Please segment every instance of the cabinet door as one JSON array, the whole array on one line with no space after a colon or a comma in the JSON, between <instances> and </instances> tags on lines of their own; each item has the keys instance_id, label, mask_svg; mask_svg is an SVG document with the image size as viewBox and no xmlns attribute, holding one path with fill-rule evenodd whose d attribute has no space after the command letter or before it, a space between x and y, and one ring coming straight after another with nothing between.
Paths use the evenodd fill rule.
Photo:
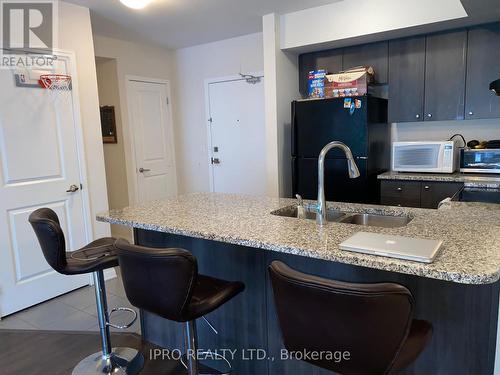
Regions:
<instances>
[{"instance_id":1,"label":"cabinet door","mask_svg":"<svg viewBox=\"0 0 500 375\"><path fill-rule=\"evenodd\" d=\"M466 109L465 114L467 119L493 118L500 117L500 97L495 95L489 91L489 84L495 80L500 79L500 24L495 24L482 26L469 30L468 41L467 73L466 96Z\"/></svg>"},{"instance_id":2,"label":"cabinet door","mask_svg":"<svg viewBox=\"0 0 500 375\"><path fill-rule=\"evenodd\" d=\"M432 182L422 182L421 199L421 208L438 208L439 202L446 198L451 197L456 193L463 187L463 183Z\"/></svg>"},{"instance_id":3,"label":"cabinet door","mask_svg":"<svg viewBox=\"0 0 500 375\"><path fill-rule=\"evenodd\" d=\"M380 202L381 205L388 206L407 207L420 208L420 199L413 197L414 198L398 197L400 198L392 197L382 196Z\"/></svg>"},{"instance_id":4,"label":"cabinet door","mask_svg":"<svg viewBox=\"0 0 500 375\"><path fill-rule=\"evenodd\" d=\"M464 119L465 99L466 46L467 42L467 32L464 30L444 33L434 34L427 37L426 56L425 99L425 120L457 120Z\"/></svg>"},{"instance_id":5,"label":"cabinet door","mask_svg":"<svg viewBox=\"0 0 500 375\"><path fill-rule=\"evenodd\" d=\"M389 41L389 99L388 103L389 117L389 122L403 122L422 121L424 114L424 90L425 68L425 36L409 38Z\"/></svg>"},{"instance_id":6,"label":"cabinet door","mask_svg":"<svg viewBox=\"0 0 500 375\"><path fill-rule=\"evenodd\" d=\"M308 95L308 73L313 70L324 69L331 73L336 73L342 70L342 49L332 49L330 50L303 54L299 56L299 91L305 99Z\"/></svg>"},{"instance_id":7,"label":"cabinet door","mask_svg":"<svg viewBox=\"0 0 500 375\"><path fill-rule=\"evenodd\" d=\"M362 66L372 66L375 71L375 78L378 83L387 83L388 79L388 42L378 42L380 43L375 43L350 47L344 49L343 64L343 69L345 70L353 67Z\"/></svg>"},{"instance_id":8,"label":"cabinet door","mask_svg":"<svg viewBox=\"0 0 500 375\"><path fill-rule=\"evenodd\" d=\"M381 183L381 204L383 205L411 207L420 207L421 182L416 181L397 181L383 180Z\"/></svg>"}]
</instances>

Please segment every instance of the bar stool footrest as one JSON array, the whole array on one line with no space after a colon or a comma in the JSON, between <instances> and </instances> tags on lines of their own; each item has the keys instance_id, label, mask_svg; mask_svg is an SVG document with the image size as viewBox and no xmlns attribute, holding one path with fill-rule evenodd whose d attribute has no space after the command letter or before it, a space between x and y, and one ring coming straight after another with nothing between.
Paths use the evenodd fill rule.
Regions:
<instances>
[{"instance_id":1,"label":"bar stool footrest","mask_svg":"<svg viewBox=\"0 0 500 375\"><path fill-rule=\"evenodd\" d=\"M123 325L116 325L108 321L106 324L111 327L117 329L126 329L130 327L136 322L137 318L137 312L134 310L130 308L126 307L114 307L109 313L109 320L111 320L112 315L115 313L119 311L124 311L132 314L134 316L133 317L130 323Z\"/></svg>"}]
</instances>

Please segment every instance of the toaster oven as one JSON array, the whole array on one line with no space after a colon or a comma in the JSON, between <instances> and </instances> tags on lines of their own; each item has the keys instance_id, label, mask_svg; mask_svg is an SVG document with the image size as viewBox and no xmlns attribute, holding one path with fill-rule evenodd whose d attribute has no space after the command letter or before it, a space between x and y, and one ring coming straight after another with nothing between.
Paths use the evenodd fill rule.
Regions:
<instances>
[{"instance_id":1,"label":"toaster oven","mask_svg":"<svg viewBox=\"0 0 500 375\"><path fill-rule=\"evenodd\" d=\"M461 152L461 161L460 170L461 172L480 173L495 173L500 174L500 149L463 149Z\"/></svg>"}]
</instances>

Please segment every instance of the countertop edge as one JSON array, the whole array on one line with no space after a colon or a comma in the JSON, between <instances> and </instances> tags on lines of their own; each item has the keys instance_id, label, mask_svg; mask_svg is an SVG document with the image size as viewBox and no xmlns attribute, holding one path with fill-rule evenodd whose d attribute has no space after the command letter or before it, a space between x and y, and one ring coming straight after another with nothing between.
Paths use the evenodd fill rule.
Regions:
<instances>
[{"instance_id":1,"label":"countertop edge","mask_svg":"<svg viewBox=\"0 0 500 375\"><path fill-rule=\"evenodd\" d=\"M259 241L220 236L214 233L205 233L177 228L157 226L131 221L112 218L100 214L96 215L97 221L111 224L122 225L133 228L154 231L171 234L182 235L201 239L217 241L237 245L257 248L265 250L302 256L356 266L416 276L467 285L482 285L493 284L500 280L500 269L494 272L477 275L465 275L455 272L440 271L417 269L402 265L394 265L393 269L385 263L379 267L374 267L373 263L377 261L372 259L368 262L354 256L343 258L334 257L330 258L322 257L316 253L308 250L276 245Z\"/></svg>"},{"instance_id":2,"label":"countertop edge","mask_svg":"<svg viewBox=\"0 0 500 375\"><path fill-rule=\"evenodd\" d=\"M465 174L456 172L451 174L437 173L431 173L427 174L423 173L412 173L388 171L378 175L377 180L402 181L421 181L450 182L465 183L465 185L491 187L496 187L500 186L500 175L487 175Z\"/></svg>"}]
</instances>

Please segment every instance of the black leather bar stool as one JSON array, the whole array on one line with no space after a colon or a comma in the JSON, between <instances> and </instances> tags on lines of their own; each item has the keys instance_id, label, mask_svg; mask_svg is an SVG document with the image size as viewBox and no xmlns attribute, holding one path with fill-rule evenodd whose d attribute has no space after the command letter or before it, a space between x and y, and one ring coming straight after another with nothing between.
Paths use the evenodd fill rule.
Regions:
<instances>
[{"instance_id":1,"label":"black leather bar stool","mask_svg":"<svg viewBox=\"0 0 500 375\"><path fill-rule=\"evenodd\" d=\"M139 373L144 364L144 357L135 349L122 347L118 348L112 348L111 344L109 327L122 328L127 328L134 323L137 314L131 309L121 307L113 309L109 315L107 308L107 302L103 270L118 266L118 259L116 255L115 238L102 238L92 242L79 250L67 253L65 239L57 214L49 208L41 208L30 214L29 220L36 234L46 260L55 271L65 275L72 275L93 273L98 317L101 337L102 351L91 355L81 361L73 370L72 375L121 374L134 375ZM134 318L131 323L123 326L117 326L109 322L109 316L116 310L124 310L134 314Z\"/></svg>"},{"instance_id":2,"label":"black leather bar stool","mask_svg":"<svg viewBox=\"0 0 500 375\"><path fill-rule=\"evenodd\" d=\"M333 360L325 357L307 361L319 367L344 375L376 375L397 374L414 361L424 349L432 336L432 325L425 321L412 319L414 301L411 293L406 287L394 283L360 284L341 282L301 273L290 268L281 262L275 261L269 267L275 302L285 348L290 352L302 353L306 351L311 353L342 352L342 360ZM345 356L343 352L349 352L349 357Z\"/></svg>"},{"instance_id":3,"label":"black leather bar stool","mask_svg":"<svg viewBox=\"0 0 500 375\"><path fill-rule=\"evenodd\" d=\"M244 284L240 282L230 282L198 274L197 262L195 257L187 250L176 248L151 248L133 245L122 239L118 239L116 244L122 276L127 297L134 306L169 320L185 323L185 342L188 353L197 353L196 319L202 317L218 308L244 290ZM189 375L196 375L200 374L197 355L188 355L188 362L187 366Z\"/></svg>"}]
</instances>

